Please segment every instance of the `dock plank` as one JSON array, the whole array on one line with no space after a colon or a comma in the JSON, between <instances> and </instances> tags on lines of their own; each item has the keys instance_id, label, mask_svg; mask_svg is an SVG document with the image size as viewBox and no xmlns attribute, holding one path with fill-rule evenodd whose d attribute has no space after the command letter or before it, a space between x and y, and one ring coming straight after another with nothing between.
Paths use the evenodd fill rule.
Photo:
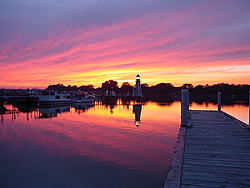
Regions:
<instances>
[{"instance_id":1,"label":"dock plank","mask_svg":"<svg viewBox=\"0 0 250 188\"><path fill-rule=\"evenodd\" d=\"M187 128L185 132L186 133L185 138L182 161L174 163L181 165L181 174L179 174L180 184L175 188L210 187L218 187L223 186L227 188L245 188L250 187L250 130L242 128L239 123L229 116L225 116L225 112L209 111L190 111L191 115L191 119L189 123L193 125L192 128ZM165 188L167 183L170 179L168 177L165 186Z\"/></svg>"}]
</instances>

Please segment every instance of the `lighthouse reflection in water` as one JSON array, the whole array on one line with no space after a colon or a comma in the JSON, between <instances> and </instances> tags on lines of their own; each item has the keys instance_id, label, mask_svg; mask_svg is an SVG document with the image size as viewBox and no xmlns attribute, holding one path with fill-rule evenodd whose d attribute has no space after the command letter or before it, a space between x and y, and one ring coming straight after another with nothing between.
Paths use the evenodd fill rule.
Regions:
<instances>
[{"instance_id":1,"label":"lighthouse reflection in water","mask_svg":"<svg viewBox=\"0 0 250 188\"><path fill-rule=\"evenodd\" d=\"M142 107L142 105L136 104L138 105L133 105L133 112L135 115L135 124L138 128L140 124L141 113Z\"/></svg>"},{"instance_id":2,"label":"lighthouse reflection in water","mask_svg":"<svg viewBox=\"0 0 250 188\"><path fill-rule=\"evenodd\" d=\"M38 187L66 187L79 188L84 187L91 188L103 187L101 188L119 187L144 188L163 187L166 177L166 171L168 170L179 128L179 103L170 105L163 106L153 102L148 102L143 104L126 101L116 100L111 103L79 104L74 106L44 107L23 112L16 107L11 105L5 105L6 109L11 109L14 114L6 113L1 116L0 139L0 161L1 169L0 173L1 177L0 183L2 187L17 187L21 188Z\"/></svg>"}]
</instances>

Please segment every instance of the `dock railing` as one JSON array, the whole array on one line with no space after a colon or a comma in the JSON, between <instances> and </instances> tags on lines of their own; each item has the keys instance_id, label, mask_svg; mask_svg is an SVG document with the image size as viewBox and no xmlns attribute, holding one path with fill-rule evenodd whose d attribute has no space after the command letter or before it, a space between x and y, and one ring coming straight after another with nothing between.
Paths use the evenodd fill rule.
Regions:
<instances>
[{"instance_id":1,"label":"dock railing","mask_svg":"<svg viewBox=\"0 0 250 188\"><path fill-rule=\"evenodd\" d=\"M188 89L182 89L181 92L181 126L187 126L188 122L188 118L189 104L189 93ZM217 97L218 112L221 112L222 110L222 105L221 101L222 93L220 92L218 92ZM249 115L248 128L250 128L250 90L249 93Z\"/></svg>"},{"instance_id":2,"label":"dock railing","mask_svg":"<svg viewBox=\"0 0 250 188\"><path fill-rule=\"evenodd\" d=\"M192 127L192 125L188 125L189 103L189 91L186 89L182 89L181 94L181 126L176 145L174 152L174 155L168 172L167 179L165 183L164 188L179 188L181 184L183 161L185 148L186 132L188 128ZM223 118L223 116L227 116L227 118L230 118L239 124L242 128L246 129L250 129L250 125L245 123L222 111L221 106L221 96L222 96L221 92L218 92L218 112ZM249 106L249 123L250 121L250 104ZM250 90L249 92L249 105L250 103Z\"/></svg>"}]
</instances>

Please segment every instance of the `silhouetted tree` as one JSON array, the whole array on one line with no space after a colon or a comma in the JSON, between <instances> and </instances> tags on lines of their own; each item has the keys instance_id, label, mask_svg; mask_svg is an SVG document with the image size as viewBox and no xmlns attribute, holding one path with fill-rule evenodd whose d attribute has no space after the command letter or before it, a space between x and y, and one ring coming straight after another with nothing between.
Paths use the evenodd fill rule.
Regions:
<instances>
[{"instance_id":1,"label":"silhouetted tree","mask_svg":"<svg viewBox=\"0 0 250 188\"><path fill-rule=\"evenodd\" d=\"M82 91L93 91L94 90L94 86L93 85L83 86L85 85L81 86L78 88L78 89Z\"/></svg>"},{"instance_id":2,"label":"silhouetted tree","mask_svg":"<svg viewBox=\"0 0 250 188\"><path fill-rule=\"evenodd\" d=\"M92 89L94 89L94 85L90 84L87 86Z\"/></svg>"},{"instance_id":3,"label":"silhouetted tree","mask_svg":"<svg viewBox=\"0 0 250 188\"><path fill-rule=\"evenodd\" d=\"M133 87L129 84L131 83L125 82L124 82L121 87L120 90L122 92L131 92L132 94L132 91Z\"/></svg>"},{"instance_id":4,"label":"silhouetted tree","mask_svg":"<svg viewBox=\"0 0 250 188\"><path fill-rule=\"evenodd\" d=\"M232 85L225 83L219 83L209 86L207 83L205 86L201 85L199 85L194 88L193 89L194 93L200 94L204 94L208 95L217 94L218 92L222 92L223 95L248 95L248 93L250 89L250 85L238 85L230 84Z\"/></svg>"},{"instance_id":5,"label":"silhouetted tree","mask_svg":"<svg viewBox=\"0 0 250 188\"><path fill-rule=\"evenodd\" d=\"M67 90L70 91L77 91L78 89L79 88L75 85L71 87Z\"/></svg>"},{"instance_id":6,"label":"silhouetted tree","mask_svg":"<svg viewBox=\"0 0 250 188\"><path fill-rule=\"evenodd\" d=\"M143 95L148 94L150 94L150 88L148 84L146 83L145 83L141 84L141 86Z\"/></svg>"},{"instance_id":7,"label":"silhouetted tree","mask_svg":"<svg viewBox=\"0 0 250 188\"><path fill-rule=\"evenodd\" d=\"M50 85L45 89L48 90L52 90L65 91L66 90L66 86L65 86L62 84L59 83L55 85Z\"/></svg>"},{"instance_id":8,"label":"silhouetted tree","mask_svg":"<svg viewBox=\"0 0 250 188\"><path fill-rule=\"evenodd\" d=\"M158 94L160 93L165 94L172 93L174 88L174 86L170 83L162 83L158 84L154 86L153 85L150 89L152 93L158 93Z\"/></svg>"},{"instance_id":9,"label":"silhouetted tree","mask_svg":"<svg viewBox=\"0 0 250 188\"><path fill-rule=\"evenodd\" d=\"M182 88L185 89L192 89L193 87L193 85L191 84L186 83L184 84L183 84Z\"/></svg>"},{"instance_id":10,"label":"silhouetted tree","mask_svg":"<svg viewBox=\"0 0 250 188\"><path fill-rule=\"evenodd\" d=\"M196 86L195 86L193 91L196 93L203 94L204 94L204 92L205 86L203 85L198 85Z\"/></svg>"},{"instance_id":11,"label":"silhouetted tree","mask_svg":"<svg viewBox=\"0 0 250 188\"><path fill-rule=\"evenodd\" d=\"M149 88L148 87L150 86L146 83L144 83L140 85L142 86L141 87Z\"/></svg>"},{"instance_id":12,"label":"silhouetted tree","mask_svg":"<svg viewBox=\"0 0 250 188\"><path fill-rule=\"evenodd\" d=\"M163 95L167 94L179 92L183 88L189 89L190 93L196 97L199 96L206 96L211 95L216 96L217 92L222 92L222 95L244 95L245 97L246 98L250 89L250 85L245 84L241 85L239 84L237 85L225 83L220 83L212 85L198 85L194 87L192 84L188 83L183 84L183 86L179 87L175 87L170 83L160 83L150 87L146 82L141 85L143 94L144 95L150 96L150 95L166 97ZM75 84L74 86L68 85L67 87L62 84L59 83L55 85L50 85L46 88L47 90L70 91L80 90L85 91L102 91L111 90L123 92L132 91L133 86L131 86L129 82L124 82L121 87L120 89L118 86L118 82L113 80L109 80L102 83L102 87L98 89L94 89L94 86L90 84L90 85L85 86L85 85L80 86L79 89Z\"/></svg>"},{"instance_id":13,"label":"silhouetted tree","mask_svg":"<svg viewBox=\"0 0 250 188\"><path fill-rule=\"evenodd\" d=\"M112 89L116 91L119 89L118 86L118 82L113 80L108 80L110 81L104 81L106 82L102 83L102 87L101 87L103 91L107 91L106 90L110 91Z\"/></svg>"}]
</instances>

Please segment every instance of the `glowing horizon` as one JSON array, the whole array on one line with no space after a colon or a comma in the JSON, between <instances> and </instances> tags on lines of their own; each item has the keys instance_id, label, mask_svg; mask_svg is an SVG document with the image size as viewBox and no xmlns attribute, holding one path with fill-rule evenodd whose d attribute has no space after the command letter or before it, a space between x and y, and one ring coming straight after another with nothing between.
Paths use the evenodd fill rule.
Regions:
<instances>
[{"instance_id":1,"label":"glowing horizon","mask_svg":"<svg viewBox=\"0 0 250 188\"><path fill-rule=\"evenodd\" d=\"M92 84L95 88L100 87L102 83L108 80L116 80L120 86L123 82L128 82L133 86L136 74L141 74L142 83L153 85L160 83L171 83L175 86L180 86L187 82L196 85L224 83L235 84L250 84L249 77L250 77L249 52L250 48L249 39L250 28L249 23L249 11L250 2L245 0L241 1L234 0L230 1L163 1L159 0L153 1L142 0L125 2L120 0L104 2L97 0L92 2L76 0L71 1L61 0L33 2L28 0L21 3L16 0L1 2L0 31L0 87L9 88L32 88L37 87L42 89L54 84L75 85L79 86Z\"/></svg>"}]
</instances>

